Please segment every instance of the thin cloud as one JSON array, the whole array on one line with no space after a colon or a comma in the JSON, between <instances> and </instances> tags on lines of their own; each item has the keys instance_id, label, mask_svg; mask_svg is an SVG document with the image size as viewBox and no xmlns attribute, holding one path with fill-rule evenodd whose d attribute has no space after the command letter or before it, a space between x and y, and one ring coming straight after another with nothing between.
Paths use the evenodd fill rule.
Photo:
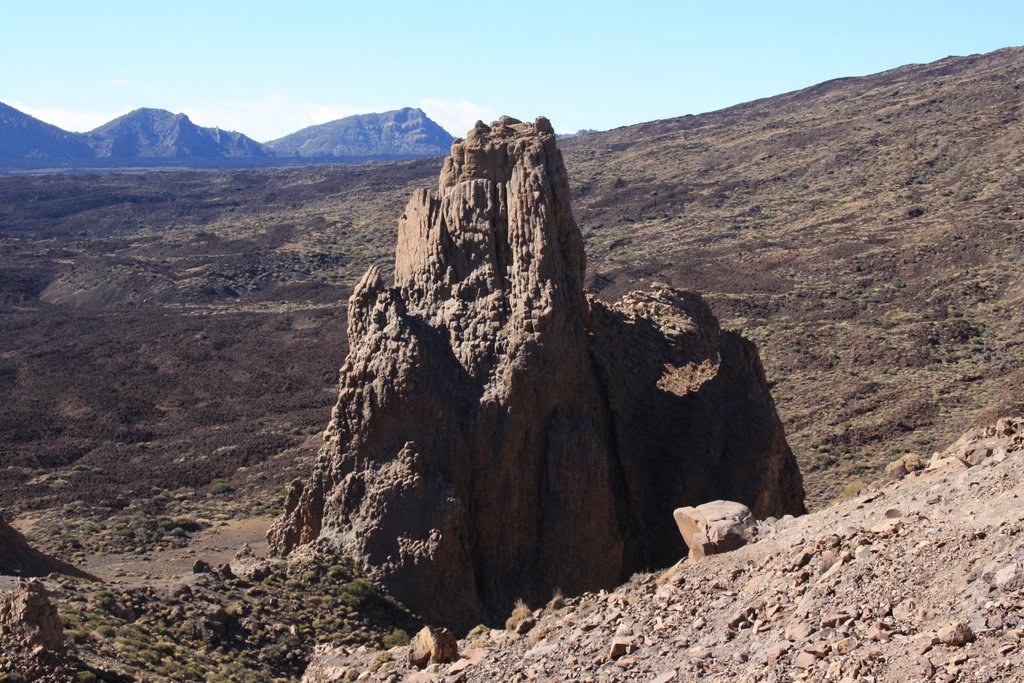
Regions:
<instances>
[{"instance_id":1,"label":"thin cloud","mask_svg":"<svg viewBox=\"0 0 1024 683\"><path fill-rule=\"evenodd\" d=\"M114 78L110 80L110 84L115 86L122 87L129 87L133 84L127 79L123 78Z\"/></svg>"},{"instance_id":2,"label":"thin cloud","mask_svg":"<svg viewBox=\"0 0 1024 683\"><path fill-rule=\"evenodd\" d=\"M35 107L19 102L13 102L11 106L40 120L68 131L77 132L88 132L107 122L128 112L130 109L124 109L112 112L103 112L55 108Z\"/></svg>"},{"instance_id":3,"label":"thin cloud","mask_svg":"<svg viewBox=\"0 0 1024 683\"><path fill-rule=\"evenodd\" d=\"M197 107L182 104L175 110L185 112L192 121L202 126L213 127L240 132L258 141L263 142L279 138L301 129L358 114L383 111L396 108L385 106L368 106L329 104L304 101L293 101L281 96L270 96L256 100L238 100Z\"/></svg>"},{"instance_id":4,"label":"thin cloud","mask_svg":"<svg viewBox=\"0 0 1024 683\"><path fill-rule=\"evenodd\" d=\"M450 133L458 137L463 136L471 129L478 120L490 122L498 118L497 113L490 108L467 100L452 101L427 98L420 101L419 106L429 117L438 123Z\"/></svg>"}]
</instances>

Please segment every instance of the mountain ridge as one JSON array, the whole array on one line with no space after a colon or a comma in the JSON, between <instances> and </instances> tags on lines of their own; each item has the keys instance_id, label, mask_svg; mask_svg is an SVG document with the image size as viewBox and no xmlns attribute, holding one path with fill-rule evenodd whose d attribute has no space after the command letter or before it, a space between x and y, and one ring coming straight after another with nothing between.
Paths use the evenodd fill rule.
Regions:
<instances>
[{"instance_id":1,"label":"mountain ridge","mask_svg":"<svg viewBox=\"0 0 1024 683\"><path fill-rule=\"evenodd\" d=\"M0 102L0 170L27 170L57 167L96 168L183 166L201 168L302 165L321 162L347 163L421 158L446 154L453 137L419 108L407 108L388 112L357 115L306 128L267 144L260 143L239 132L196 125L187 115L156 108L138 108L83 134L65 131Z\"/></svg>"},{"instance_id":2,"label":"mountain ridge","mask_svg":"<svg viewBox=\"0 0 1024 683\"><path fill-rule=\"evenodd\" d=\"M265 143L271 149L288 155L307 158L328 157L332 158L349 156L361 149L370 149L376 154L388 156L440 156L446 154L455 138L432 120L420 108L405 108L379 113L355 115L304 128L291 134Z\"/></svg>"}]
</instances>

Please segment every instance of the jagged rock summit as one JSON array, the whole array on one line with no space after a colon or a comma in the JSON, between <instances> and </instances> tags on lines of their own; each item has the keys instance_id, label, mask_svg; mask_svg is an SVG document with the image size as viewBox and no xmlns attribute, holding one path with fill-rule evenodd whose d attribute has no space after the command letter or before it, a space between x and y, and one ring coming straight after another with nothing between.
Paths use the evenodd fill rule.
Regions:
<instances>
[{"instance_id":1,"label":"jagged rock summit","mask_svg":"<svg viewBox=\"0 0 1024 683\"><path fill-rule=\"evenodd\" d=\"M394 286L386 286L375 267L365 274L349 300L349 354L341 372L339 398L311 479L293 483L284 514L268 534L272 551L282 556L313 540L354 557L399 600L427 617L460 627L505 616L519 596L534 605L548 600L557 586L569 594L616 585L637 570L671 564L686 552L672 516L673 508L719 498L743 502L760 517L803 512L803 484L769 393L755 346L738 335L723 331L699 295L665 286L630 294L611 307L588 296L583 289L585 259L581 234L572 217L568 180L551 124L543 117L529 124L504 116L490 126L479 122L464 140L456 140L442 170L437 193L416 191L399 222Z\"/></svg>"}]
</instances>

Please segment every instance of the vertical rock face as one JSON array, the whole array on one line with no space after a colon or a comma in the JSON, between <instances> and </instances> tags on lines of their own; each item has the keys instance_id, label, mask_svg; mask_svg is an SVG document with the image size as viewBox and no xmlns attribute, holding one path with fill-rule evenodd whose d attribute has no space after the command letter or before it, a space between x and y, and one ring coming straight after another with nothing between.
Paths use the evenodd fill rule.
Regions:
<instances>
[{"instance_id":1,"label":"vertical rock face","mask_svg":"<svg viewBox=\"0 0 1024 683\"><path fill-rule=\"evenodd\" d=\"M675 561L685 551L672 517L673 508L714 498L739 499L761 516L803 511L801 478L785 440L753 344L724 332L698 295L665 287L630 295L613 307L588 298L582 288L585 262L581 236L571 214L568 181L551 125L542 118L531 124L504 117L490 126L479 123L464 141L456 141L442 171L437 193L415 192L399 222L394 286L387 287L374 267L362 278L349 301L349 354L341 371L340 392L312 478L292 485L284 514L269 534L272 550L282 555L317 538L362 561L368 571L409 607L453 625L467 625L508 613L517 596L534 603L547 600L556 586L569 593L615 585L634 571Z\"/></svg>"}]
</instances>

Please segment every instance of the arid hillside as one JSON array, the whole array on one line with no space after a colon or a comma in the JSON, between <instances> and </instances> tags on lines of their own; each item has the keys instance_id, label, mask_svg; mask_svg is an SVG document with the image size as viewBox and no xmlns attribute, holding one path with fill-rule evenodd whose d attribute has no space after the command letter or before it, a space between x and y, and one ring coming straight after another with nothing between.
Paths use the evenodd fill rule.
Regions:
<instances>
[{"instance_id":1,"label":"arid hillside","mask_svg":"<svg viewBox=\"0 0 1024 683\"><path fill-rule=\"evenodd\" d=\"M702 292L726 328L738 329L757 342L813 506L823 504L877 475L886 462L907 451L930 452L972 424L1021 409L1024 242L1024 125L1021 120L1024 49L1008 50L825 84L725 110L562 140L578 222L586 240L588 286L607 301L655 279ZM100 510L102 520L137 518L129 503L145 494L150 515L169 513L183 500L263 509L279 505L282 484L307 468L332 404L343 349L344 298L370 263L388 269L394 250L395 225L411 189L434 183L440 162L426 160L375 165L251 171L15 176L0 177L0 483L0 505L11 519L32 509ZM109 534L115 544L170 543L132 523L133 537Z\"/></svg>"},{"instance_id":2,"label":"arid hillside","mask_svg":"<svg viewBox=\"0 0 1024 683\"><path fill-rule=\"evenodd\" d=\"M587 240L590 286L609 299L645 280L656 279L703 292L725 325L739 328L758 343L791 444L801 463L813 504L827 503L851 483L870 480L886 462L906 451L929 453L974 423L1021 409L1024 374L1024 174L1024 49L1012 48L985 55L904 67L866 78L840 80L710 114L655 122L563 142L576 197L573 208Z\"/></svg>"}]
</instances>

